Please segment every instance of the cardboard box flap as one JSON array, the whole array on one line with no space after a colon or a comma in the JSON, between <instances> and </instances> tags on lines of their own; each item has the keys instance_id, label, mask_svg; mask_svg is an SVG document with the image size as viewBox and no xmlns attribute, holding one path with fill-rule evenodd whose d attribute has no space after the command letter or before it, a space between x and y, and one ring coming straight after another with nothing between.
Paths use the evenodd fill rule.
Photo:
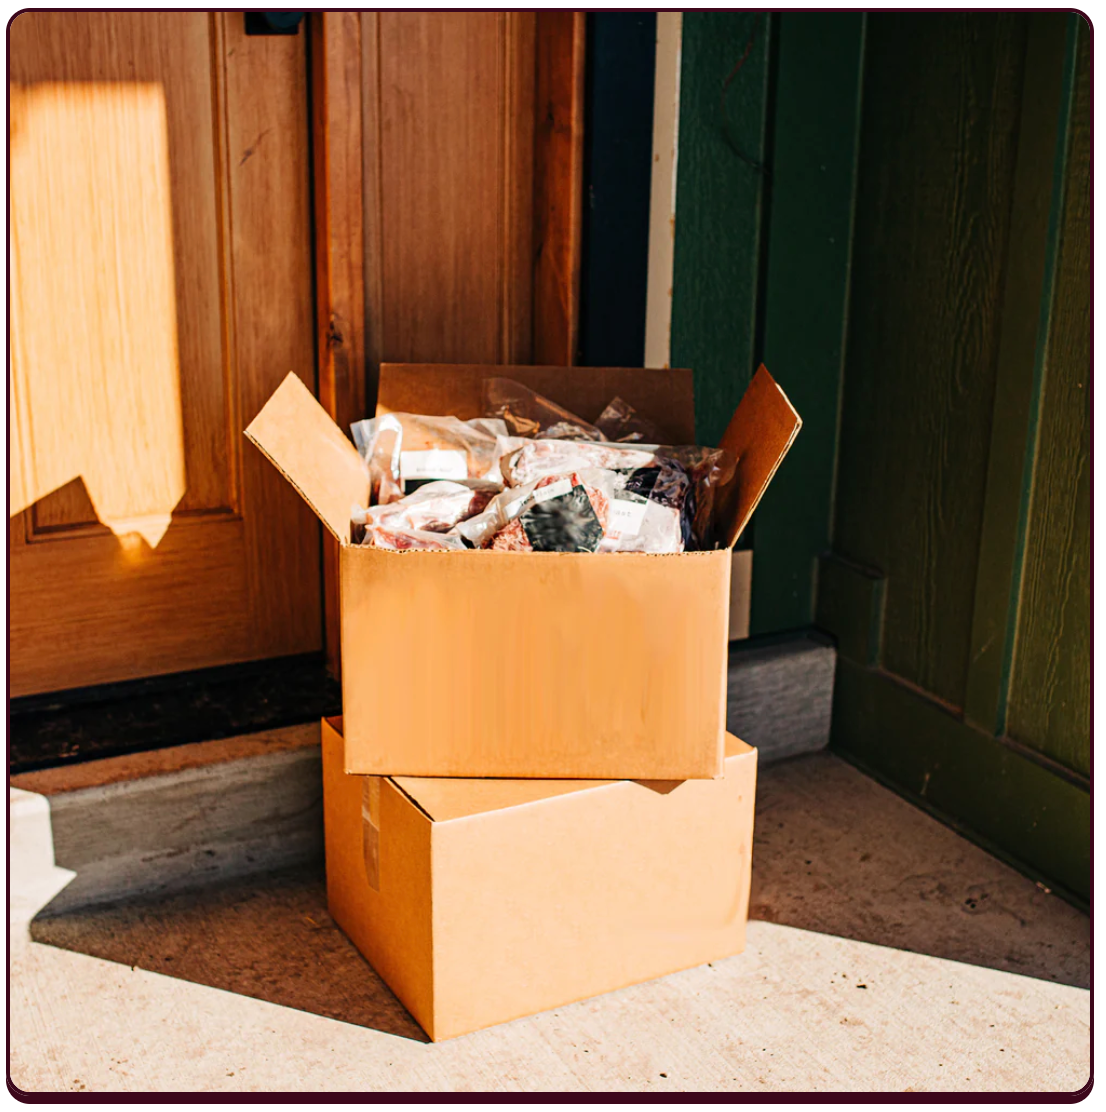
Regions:
<instances>
[{"instance_id":1,"label":"cardboard box flap","mask_svg":"<svg viewBox=\"0 0 1106 1112\"><path fill-rule=\"evenodd\" d=\"M443 822L506 809L583 790L589 790L615 781L585 780L554 780L435 778L393 776L392 781L434 822Z\"/></svg>"},{"instance_id":2,"label":"cardboard box flap","mask_svg":"<svg viewBox=\"0 0 1106 1112\"><path fill-rule=\"evenodd\" d=\"M777 469L790 448L802 424L801 420L784 393L762 364L754 376L730 422L719 446L731 452L738 460L734 479L722 490L718 519L721 523L721 539L726 547L732 547L747 524Z\"/></svg>"},{"instance_id":3,"label":"cardboard box flap","mask_svg":"<svg viewBox=\"0 0 1106 1112\"><path fill-rule=\"evenodd\" d=\"M415 364L383 363L380 368L377 413L404 412L443 416L450 415L466 420L483 415L483 380L492 377L512 378L565 407L587 421L594 421L616 395L632 405L642 415L655 423L673 445L695 444L693 376L690 370L676 369Z\"/></svg>"},{"instance_id":4,"label":"cardboard box flap","mask_svg":"<svg viewBox=\"0 0 1106 1112\"><path fill-rule=\"evenodd\" d=\"M366 468L357 450L295 373L289 374L245 431L246 435L297 490L327 528L343 543L348 543L350 536L350 511L353 504L365 505L369 494L369 482Z\"/></svg>"}]
</instances>

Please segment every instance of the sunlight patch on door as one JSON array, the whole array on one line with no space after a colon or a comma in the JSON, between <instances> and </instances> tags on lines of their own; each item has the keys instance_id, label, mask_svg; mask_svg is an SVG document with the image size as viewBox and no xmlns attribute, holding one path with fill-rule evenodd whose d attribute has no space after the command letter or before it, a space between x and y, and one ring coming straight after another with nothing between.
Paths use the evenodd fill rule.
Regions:
<instances>
[{"instance_id":1,"label":"sunlight patch on door","mask_svg":"<svg viewBox=\"0 0 1106 1112\"><path fill-rule=\"evenodd\" d=\"M160 84L75 82L11 86L10 176L11 254L10 513L17 513L81 476L98 519L120 537L137 533L152 548L159 543L186 488L177 327L168 134L164 91Z\"/></svg>"}]
</instances>

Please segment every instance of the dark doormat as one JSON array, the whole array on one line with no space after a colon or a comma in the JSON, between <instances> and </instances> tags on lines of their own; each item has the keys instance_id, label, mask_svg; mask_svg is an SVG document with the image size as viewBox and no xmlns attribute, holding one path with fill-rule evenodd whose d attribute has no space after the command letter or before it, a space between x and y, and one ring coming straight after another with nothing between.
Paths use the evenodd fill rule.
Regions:
<instances>
[{"instance_id":1,"label":"dark doormat","mask_svg":"<svg viewBox=\"0 0 1106 1112\"><path fill-rule=\"evenodd\" d=\"M66 764L301 724L341 713L340 684L328 674L323 654L308 654L12 699L9 704L9 774L13 774Z\"/></svg>"}]
</instances>

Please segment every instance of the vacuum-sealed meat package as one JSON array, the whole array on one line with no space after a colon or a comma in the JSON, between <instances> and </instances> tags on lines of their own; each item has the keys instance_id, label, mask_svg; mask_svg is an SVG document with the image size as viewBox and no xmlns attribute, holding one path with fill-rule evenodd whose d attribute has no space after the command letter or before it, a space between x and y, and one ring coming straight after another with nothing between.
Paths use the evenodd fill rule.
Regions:
<instances>
[{"instance_id":1,"label":"vacuum-sealed meat package","mask_svg":"<svg viewBox=\"0 0 1106 1112\"><path fill-rule=\"evenodd\" d=\"M366 546L395 551L421 550L426 551L464 551L467 547L460 538L449 534L389 527L385 525L367 524L362 542Z\"/></svg>"},{"instance_id":2,"label":"vacuum-sealed meat package","mask_svg":"<svg viewBox=\"0 0 1106 1112\"><path fill-rule=\"evenodd\" d=\"M654 452L637 447L585 441L548 439L523 441L525 442L501 458L500 468L504 481L511 486L521 486L547 475L592 468L611 470L633 469L654 462Z\"/></svg>"},{"instance_id":3,"label":"vacuum-sealed meat package","mask_svg":"<svg viewBox=\"0 0 1106 1112\"><path fill-rule=\"evenodd\" d=\"M604 536L609 510L609 495L598 486L586 481L581 475L573 473L565 476L549 476L536 482L527 503L518 515L493 537L488 547L496 551L584 552L597 552Z\"/></svg>"},{"instance_id":4,"label":"vacuum-sealed meat package","mask_svg":"<svg viewBox=\"0 0 1106 1112\"><path fill-rule=\"evenodd\" d=\"M654 464L618 474L610 506L607 531L600 547L601 552L644 552L656 554L680 552L697 547L693 530L695 491L691 477L681 464L660 456Z\"/></svg>"},{"instance_id":5,"label":"vacuum-sealed meat package","mask_svg":"<svg viewBox=\"0 0 1106 1112\"><path fill-rule=\"evenodd\" d=\"M567 440L605 440L603 433L595 426L520 383L510 379L497 377L484 380L483 387L485 416L500 419L506 424L508 435L532 438L540 437Z\"/></svg>"},{"instance_id":6,"label":"vacuum-sealed meat package","mask_svg":"<svg viewBox=\"0 0 1106 1112\"><path fill-rule=\"evenodd\" d=\"M515 486L533 482L541 476L588 468L596 468L637 475L629 492L657 504L679 511L680 530L686 550L709 548L714 546L714 495L717 488L732 479L736 462L730 454L720 449L545 440L528 441L502 458L499 466L506 481ZM647 539L655 522L663 536L671 535L670 527L660 528L659 515L651 511L649 515L651 529L639 543L648 547L615 548L611 550L650 551L681 551L664 547L652 547ZM624 532L632 532L637 517L627 509Z\"/></svg>"},{"instance_id":7,"label":"vacuum-sealed meat package","mask_svg":"<svg viewBox=\"0 0 1106 1112\"><path fill-rule=\"evenodd\" d=\"M485 511L459 524L452 532L463 537L475 548L491 548L500 551L597 551L605 533L609 503L619 476L612 472L589 469L578 472L545 476L525 486L507 488L492 500Z\"/></svg>"},{"instance_id":8,"label":"vacuum-sealed meat package","mask_svg":"<svg viewBox=\"0 0 1106 1112\"><path fill-rule=\"evenodd\" d=\"M458 481L472 479L501 482L498 460L504 449L501 439L508 435L504 422L480 418L467 422L453 416L441 417L402 413L390 413L352 424L353 440L369 467L372 504L381 504L396 501L423 483L438 480Z\"/></svg>"},{"instance_id":9,"label":"vacuum-sealed meat package","mask_svg":"<svg viewBox=\"0 0 1106 1112\"><path fill-rule=\"evenodd\" d=\"M396 529L415 530L445 533L462 521L483 511L501 489L500 484L478 480L460 482L442 480L429 482L397 501L355 511L354 524L374 524Z\"/></svg>"}]
</instances>

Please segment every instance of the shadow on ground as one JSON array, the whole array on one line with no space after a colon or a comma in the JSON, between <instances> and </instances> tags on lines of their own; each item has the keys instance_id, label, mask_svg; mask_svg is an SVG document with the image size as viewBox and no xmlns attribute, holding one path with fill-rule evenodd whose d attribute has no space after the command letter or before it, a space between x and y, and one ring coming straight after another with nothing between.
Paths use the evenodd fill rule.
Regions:
<instances>
[{"instance_id":1,"label":"shadow on ground","mask_svg":"<svg viewBox=\"0 0 1106 1112\"><path fill-rule=\"evenodd\" d=\"M757 919L992 968L1089 989L1090 963L1089 918L835 756L821 753L776 764L763 772L758 789L750 917Z\"/></svg>"},{"instance_id":2,"label":"shadow on ground","mask_svg":"<svg viewBox=\"0 0 1106 1112\"><path fill-rule=\"evenodd\" d=\"M320 864L231 882L152 901L137 901L77 911L54 917L41 915L31 922L30 933L35 941L418 1041L430 1041L391 992L343 934L327 913L325 882Z\"/></svg>"},{"instance_id":3,"label":"shadow on ground","mask_svg":"<svg viewBox=\"0 0 1106 1112\"><path fill-rule=\"evenodd\" d=\"M758 793L750 917L807 930L917 952L1085 988L1089 986L1089 919L1082 914L836 757L823 753L786 761L763 770ZM30 927L33 940L414 1040L427 1041L424 1033L328 916L321 861L314 865L162 898L35 918Z\"/></svg>"}]
</instances>

